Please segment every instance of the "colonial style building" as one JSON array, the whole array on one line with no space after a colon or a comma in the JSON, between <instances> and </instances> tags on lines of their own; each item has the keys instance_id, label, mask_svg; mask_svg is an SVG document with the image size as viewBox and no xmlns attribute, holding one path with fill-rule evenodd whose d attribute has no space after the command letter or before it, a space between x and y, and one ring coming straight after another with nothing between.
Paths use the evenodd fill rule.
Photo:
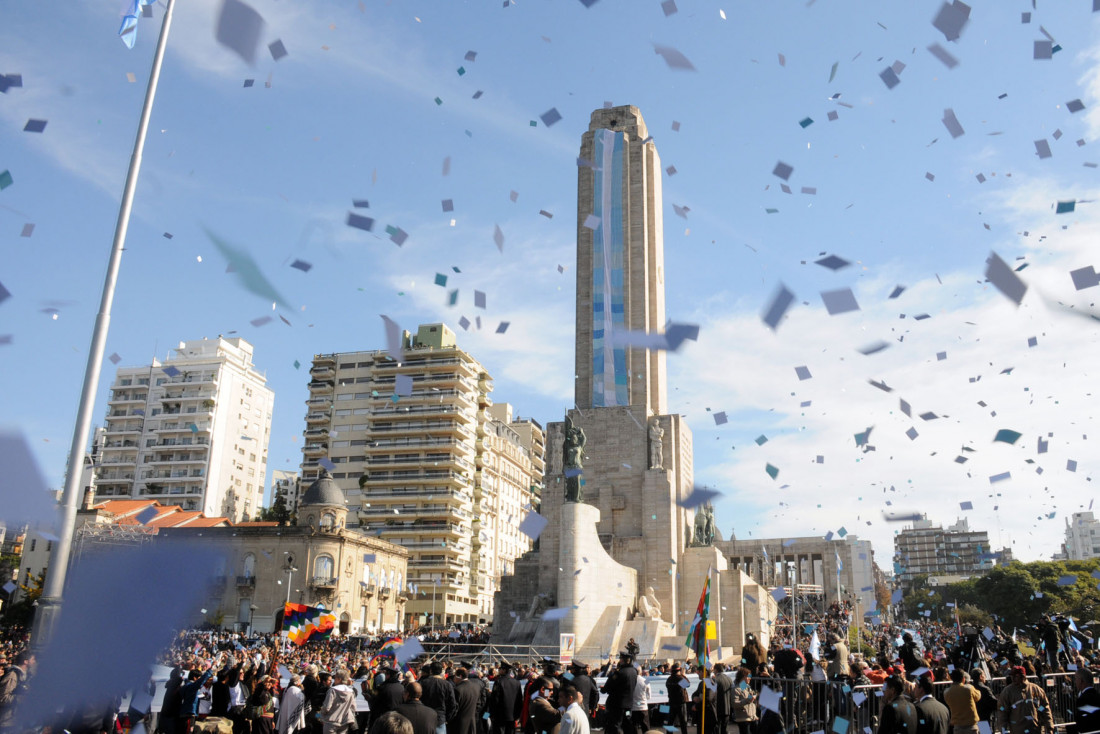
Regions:
<instances>
[{"instance_id":1,"label":"colonial style building","mask_svg":"<svg viewBox=\"0 0 1100 734\"><path fill-rule=\"evenodd\" d=\"M347 525L348 512L343 493L325 470L300 497L295 525L282 526L274 522L243 522L230 527L202 528L178 527L163 528L158 532L161 537L202 539L226 550L221 565L212 571L214 579L205 607L207 620L221 627L268 632L278 628L286 601L324 607L336 613L340 634L373 634L403 630L408 592L408 550Z\"/></svg>"}]
</instances>

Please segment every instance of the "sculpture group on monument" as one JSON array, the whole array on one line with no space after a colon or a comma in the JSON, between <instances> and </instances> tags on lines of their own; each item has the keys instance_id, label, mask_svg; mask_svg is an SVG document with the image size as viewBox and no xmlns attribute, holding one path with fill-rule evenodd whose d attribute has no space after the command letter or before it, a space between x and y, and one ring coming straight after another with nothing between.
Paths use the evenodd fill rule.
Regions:
<instances>
[{"instance_id":1,"label":"sculpture group on monument","mask_svg":"<svg viewBox=\"0 0 1100 734\"><path fill-rule=\"evenodd\" d=\"M660 334L665 327L661 167L656 148L637 107L625 106L596 109L582 138L578 170L578 190L575 407L547 427L546 486L540 511L547 521L536 548L516 562L513 576L504 577L495 603L494 636L500 642L557 646L561 632L575 634L577 658L602 659L620 649L625 640L635 638L642 658L687 658L684 640L704 579L711 578L712 609L725 610L716 618L718 658L738 653L747 632L767 642L776 611L774 599L739 570L731 570L718 548L712 507L689 509L683 505L693 491L692 436L682 416L668 413L664 350L628 346L630 333Z\"/></svg>"}]
</instances>

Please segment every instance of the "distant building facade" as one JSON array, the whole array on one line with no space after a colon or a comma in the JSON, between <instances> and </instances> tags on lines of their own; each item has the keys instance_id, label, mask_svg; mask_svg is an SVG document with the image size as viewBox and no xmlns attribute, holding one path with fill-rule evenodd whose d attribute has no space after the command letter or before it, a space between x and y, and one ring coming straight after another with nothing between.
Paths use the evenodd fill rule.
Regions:
<instances>
[{"instance_id":1,"label":"distant building facade","mask_svg":"<svg viewBox=\"0 0 1100 734\"><path fill-rule=\"evenodd\" d=\"M182 341L172 357L146 366L119 368L110 390L101 455L97 462L96 493L104 499L152 499L209 515L224 515L236 521L257 516L262 502L274 396L263 374L252 364L253 346L241 338Z\"/></svg>"},{"instance_id":2,"label":"distant building facade","mask_svg":"<svg viewBox=\"0 0 1100 734\"><path fill-rule=\"evenodd\" d=\"M298 472L282 470L272 470L272 506L274 507L281 496L289 513L292 517L297 511L300 497L301 483Z\"/></svg>"},{"instance_id":3,"label":"distant building facade","mask_svg":"<svg viewBox=\"0 0 1100 734\"><path fill-rule=\"evenodd\" d=\"M1063 546L1063 557L1067 560L1085 560L1100 558L1100 520L1096 519L1092 512L1075 512L1070 518L1066 518L1065 539Z\"/></svg>"},{"instance_id":4,"label":"distant building facade","mask_svg":"<svg viewBox=\"0 0 1100 734\"><path fill-rule=\"evenodd\" d=\"M827 540L819 536L813 537L716 541L715 545L727 558L731 568L741 570L765 587L772 588L798 589L806 596L820 595L826 604L841 600L850 602L863 613L876 612L874 591L876 568L871 542L849 534L844 537Z\"/></svg>"},{"instance_id":5,"label":"distant building facade","mask_svg":"<svg viewBox=\"0 0 1100 734\"><path fill-rule=\"evenodd\" d=\"M383 350L315 355L312 363L301 469L303 483L312 481L326 464L362 528L409 550L408 581L413 592L406 608L409 625L489 621L493 612L493 596L502 573L511 572L513 560L531 548L531 540L517 530L527 507L538 505L541 494L545 437L538 422L513 418L510 406L492 401L493 382L487 370L472 356L458 347L454 333L443 324L428 324L403 335L404 362L396 362Z\"/></svg>"},{"instance_id":6,"label":"distant building facade","mask_svg":"<svg viewBox=\"0 0 1100 734\"><path fill-rule=\"evenodd\" d=\"M923 517L898 533L895 537L894 569L896 582L906 591L910 590L916 578L922 576L933 577L945 583L983 575L993 568L999 554L992 552L987 531L970 530L966 517L945 529Z\"/></svg>"}]
</instances>

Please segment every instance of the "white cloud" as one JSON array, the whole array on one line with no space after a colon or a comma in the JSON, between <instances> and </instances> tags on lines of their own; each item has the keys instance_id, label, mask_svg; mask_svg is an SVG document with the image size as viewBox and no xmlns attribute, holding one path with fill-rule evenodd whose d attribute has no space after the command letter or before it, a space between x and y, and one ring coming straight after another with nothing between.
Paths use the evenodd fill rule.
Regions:
<instances>
[{"instance_id":1,"label":"white cloud","mask_svg":"<svg viewBox=\"0 0 1100 734\"><path fill-rule=\"evenodd\" d=\"M1086 209L1056 218L1049 204L1063 194L1049 181L1031 181L989 203L996 220L1032 234L998 244L1009 263L1030 265L1020 273L1032 288L1019 309L982 279L984 254L975 257L972 269L913 284L899 300L887 300L892 272L855 287L862 311L830 317L814 298L811 307L797 306L774 334L760 322L755 304L710 302L700 308L701 340L670 361L673 410L687 413L695 433L696 478L728 493L716 509L724 531L732 525L739 538L822 534L842 528L873 540L880 564L889 565L895 526L882 521L883 510L916 508L945 525L967 515L973 528L988 530L994 547L1011 544L1019 557L1047 556L1057 550L1065 516L1088 505L1092 496L1088 406L1094 403L1094 364L1100 324L1051 309L1041 295L1081 304L1096 292L1074 293L1067 271L1092 262L1094 234L1100 218ZM1015 447L992 441L1002 427L1023 433ZM853 435L873 426L870 453L858 449ZM868 357L856 350L881 338L891 347ZM731 425L716 427L707 409L730 412ZM794 367L806 365L814 377L799 382ZM1008 471L1013 479L992 485L988 477ZM884 380L895 391L888 394L867 383ZM768 462L781 470L775 481L764 472ZM1038 438L1049 440L1049 453L1037 454ZM909 401L913 417L903 415L898 399ZM743 522L753 509L760 513L757 524ZM974 511L962 512L960 502L973 502ZM760 447L752 440L763 433L769 440ZM1066 470L1069 460L1077 461L1076 472Z\"/></svg>"}]
</instances>

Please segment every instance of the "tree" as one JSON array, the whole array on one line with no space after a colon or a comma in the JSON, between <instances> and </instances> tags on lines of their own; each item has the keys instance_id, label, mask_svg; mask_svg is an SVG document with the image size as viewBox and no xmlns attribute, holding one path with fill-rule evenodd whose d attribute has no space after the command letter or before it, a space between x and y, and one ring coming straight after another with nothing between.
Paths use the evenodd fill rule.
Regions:
<instances>
[{"instance_id":1,"label":"tree","mask_svg":"<svg viewBox=\"0 0 1100 734\"><path fill-rule=\"evenodd\" d=\"M19 584L19 588L23 593L20 599L17 603L9 605L4 609L3 622L5 626L18 626L29 627L32 620L36 603L43 592L46 572L44 568L37 576L30 578L26 584Z\"/></svg>"}]
</instances>

